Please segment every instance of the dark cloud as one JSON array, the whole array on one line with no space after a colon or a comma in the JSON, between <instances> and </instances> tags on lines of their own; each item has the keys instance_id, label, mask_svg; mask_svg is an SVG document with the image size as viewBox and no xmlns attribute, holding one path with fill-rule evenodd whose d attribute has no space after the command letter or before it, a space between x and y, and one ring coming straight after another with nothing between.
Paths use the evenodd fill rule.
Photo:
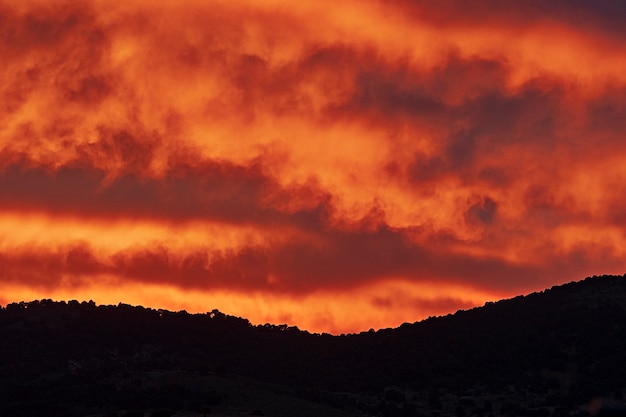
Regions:
<instances>
[{"instance_id":1,"label":"dark cloud","mask_svg":"<svg viewBox=\"0 0 626 417\"><path fill-rule=\"evenodd\" d=\"M90 277L101 274L112 274L130 282L160 283L187 289L211 289L260 290L270 292L296 294L318 290L344 289L370 282L377 282L390 275L403 277L416 282L422 281L424 275L451 282L458 281L474 285L513 289L522 287L540 278L536 269L509 265L496 259L475 259L468 256L440 253L410 243L401 231L382 229L376 232L341 233L337 232L320 232L316 243L309 240L292 240L284 244L269 246L251 246L225 251L206 249L191 250L182 254L163 246L146 249L128 249L111 256L108 261L96 256L86 243L56 250L41 249L2 255L3 265L2 276L10 280L27 281L34 285L55 286L68 277L78 285L89 284ZM499 280L503 276L509 277L510 281Z\"/></svg>"},{"instance_id":2,"label":"dark cloud","mask_svg":"<svg viewBox=\"0 0 626 417\"><path fill-rule=\"evenodd\" d=\"M504 82L509 70L506 65L496 61L486 61L480 58L461 60L453 55L444 65L426 73L420 73L420 68L405 68L400 71L382 72L359 76L356 90L352 100L347 106L348 110L368 113L372 111L380 114L382 122L390 117L402 117L408 122L432 124L436 122L451 129L448 146L453 159L465 158L468 149L457 149L477 135L488 137L490 145L531 140L535 143L542 143L553 138L555 125L568 115L564 91L558 80L546 79L532 79L512 92ZM447 84L442 81L442 72L446 78ZM417 70L417 74L410 73Z\"/></svg>"},{"instance_id":3,"label":"dark cloud","mask_svg":"<svg viewBox=\"0 0 626 417\"><path fill-rule=\"evenodd\" d=\"M182 255L169 251L165 248L145 250L138 253L128 252L114 256L116 273L128 280L149 283L158 283L175 286L184 289L199 289L203 290L218 289L225 289L239 291L259 290L269 292L276 292L293 291L296 287L285 285L277 285L273 282L272 271L269 265L271 260L267 251L272 249L258 247L244 247L234 250L230 250L221 252L208 250L199 252L190 252Z\"/></svg>"},{"instance_id":4,"label":"dark cloud","mask_svg":"<svg viewBox=\"0 0 626 417\"><path fill-rule=\"evenodd\" d=\"M375 121L386 129L395 124L407 124L431 137L433 151L426 153L419 150L405 170L409 180L417 184L428 184L443 178L454 178L470 186L480 181L495 186L505 186L520 178L524 170L541 162L543 156L553 152L560 144L571 139L562 135L576 121L566 86L558 79L545 76L531 79L512 90L508 84L512 69L506 60L485 59L479 56L461 58L457 53L453 54L431 70L399 62L391 63L368 56L368 72L355 69L355 89L351 97L340 106L331 108L335 114L353 118L357 115L366 116L369 124ZM393 177L403 170L392 160L387 167L395 167L390 173ZM507 157L517 151L517 161Z\"/></svg>"},{"instance_id":5,"label":"dark cloud","mask_svg":"<svg viewBox=\"0 0 626 417\"><path fill-rule=\"evenodd\" d=\"M113 88L109 80L103 76L94 76L90 75L80 79L76 85L68 88L67 91L67 98L71 101L77 101L83 103L96 103L100 102L108 96L112 92Z\"/></svg>"},{"instance_id":6,"label":"dark cloud","mask_svg":"<svg viewBox=\"0 0 626 417\"><path fill-rule=\"evenodd\" d=\"M564 119L569 119L567 111L566 98L559 85L550 80L532 80L513 93L503 90L495 94L482 95L464 104L452 113L460 119L472 124L473 128L483 136L487 137L490 145L523 143L524 146L539 146L544 148L554 143L555 124Z\"/></svg>"},{"instance_id":7,"label":"dark cloud","mask_svg":"<svg viewBox=\"0 0 626 417\"><path fill-rule=\"evenodd\" d=\"M107 28L99 23L95 13L87 3L75 4L61 4L56 2L25 8L23 12L16 11L17 8L0 7L0 46L0 57L8 64L7 68L14 68L16 62L21 59L27 65L21 65L16 73L4 74L18 77L12 81L25 87L34 82L56 86L66 99L79 100L84 103L93 100L100 101L107 93L111 87L100 72L103 61L108 48Z\"/></svg>"},{"instance_id":8,"label":"dark cloud","mask_svg":"<svg viewBox=\"0 0 626 417\"><path fill-rule=\"evenodd\" d=\"M31 9L24 13L16 12L14 8L4 7L0 10L0 14L3 23L1 32L3 42L7 47L6 51L14 53L25 53L32 49L43 48L49 48L68 40L75 35L81 24L87 16L82 7L59 6L58 4L51 4L47 6L43 5L36 9Z\"/></svg>"},{"instance_id":9,"label":"dark cloud","mask_svg":"<svg viewBox=\"0 0 626 417\"><path fill-rule=\"evenodd\" d=\"M448 160L453 171L460 172L465 171L465 167L473 164L476 158L477 146L477 136L475 132L464 130L461 130L453 133L448 138L447 145L445 151Z\"/></svg>"},{"instance_id":10,"label":"dark cloud","mask_svg":"<svg viewBox=\"0 0 626 417\"><path fill-rule=\"evenodd\" d=\"M426 311L433 315L444 315L453 311L475 307L472 303L469 303L465 300L452 297L440 297L432 299L426 298L406 297L396 294L395 296L373 297L371 303L375 308L379 308L387 310L402 307L409 305L420 311Z\"/></svg>"},{"instance_id":11,"label":"dark cloud","mask_svg":"<svg viewBox=\"0 0 626 417\"><path fill-rule=\"evenodd\" d=\"M385 118L404 117L415 122L440 121L444 118L452 116L460 117L461 113L456 107L466 105L473 107L472 100L502 93L506 88L506 81L510 71L509 64L505 61L484 58L479 56L461 57L458 53L452 52L436 66L396 61L389 62L382 58L373 54L355 55L359 59L351 64L351 71L355 81L354 95L344 105L344 112L371 112Z\"/></svg>"},{"instance_id":12,"label":"dark cloud","mask_svg":"<svg viewBox=\"0 0 626 417\"><path fill-rule=\"evenodd\" d=\"M153 160L154 154L161 146L162 139L155 133L146 132L139 129L113 129L100 125L97 130L98 136L98 141L93 143L81 143L76 146L79 157L78 164L87 164L87 166L95 166L114 174L146 175L146 172Z\"/></svg>"},{"instance_id":13,"label":"dark cloud","mask_svg":"<svg viewBox=\"0 0 626 417\"><path fill-rule=\"evenodd\" d=\"M443 27L452 26L472 26L488 24L494 26L505 24L515 27L526 27L547 22L558 22L565 23L578 30L582 30L594 33L601 33L615 37L624 34L624 28L621 24L626 16L626 7L620 2L605 0L590 2L583 0L560 0L549 2L534 0L522 2L511 0L500 1L496 0L482 0L469 3L458 0L448 0L436 3L420 0L406 0L398 7L403 7L406 12L412 13L415 18Z\"/></svg>"},{"instance_id":14,"label":"dark cloud","mask_svg":"<svg viewBox=\"0 0 626 417\"><path fill-rule=\"evenodd\" d=\"M490 225L494 220L496 213L497 207L497 203L492 199L488 197L482 197L479 202L475 203L466 211L465 216L465 221L471 224L478 223L484 225Z\"/></svg>"},{"instance_id":15,"label":"dark cloud","mask_svg":"<svg viewBox=\"0 0 626 417\"><path fill-rule=\"evenodd\" d=\"M107 272L111 269L99 261L89 246L83 242L63 247L51 248L24 248L7 252L0 252L0 276L4 283L21 284L27 283L32 288L44 288L50 290L61 287L89 285L90 281L89 277L102 272Z\"/></svg>"},{"instance_id":16,"label":"dark cloud","mask_svg":"<svg viewBox=\"0 0 626 417\"><path fill-rule=\"evenodd\" d=\"M598 146L602 148L612 148L615 146L624 147L625 138L621 135L615 135L615 132L622 132L626 130L626 88L618 85L609 85L606 91L600 96L589 101L587 105L587 111L589 116L588 125L590 130L601 136ZM606 143L607 138L615 137L618 143Z\"/></svg>"},{"instance_id":17,"label":"dark cloud","mask_svg":"<svg viewBox=\"0 0 626 417\"><path fill-rule=\"evenodd\" d=\"M408 169L408 173L410 180L418 183L431 182L440 179L442 175L448 174L453 172L450 165L441 156L437 155L430 157L418 152L415 156L413 161Z\"/></svg>"},{"instance_id":18,"label":"dark cloud","mask_svg":"<svg viewBox=\"0 0 626 417\"><path fill-rule=\"evenodd\" d=\"M35 165L24 156L6 153L0 157L6 164L0 170L0 206L6 209L30 212L45 212L57 215L72 216L78 219L98 218L102 219L129 218L140 220L150 219L173 223L195 220L223 223L256 225L260 227L295 227L302 230L319 230L328 226L327 219L333 211L331 194L314 183L279 185L276 179L268 175L260 159L241 165L222 160L208 160L196 161L194 156L188 164L173 156L167 171L157 177L144 177L141 173L149 163L153 146L148 142L138 142L125 132L118 132L83 152L84 158L66 166L55 167ZM110 177L106 169L97 168L91 163L90 157L109 155L105 160L120 162L125 168L118 176Z\"/></svg>"},{"instance_id":19,"label":"dark cloud","mask_svg":"<svg viewBox=\"0 0 626 417\"><path fill-rule=\"evenodd\" d=\"M508 166L496 166L488 164L486 166L478 171L477 177L477 181L486 183L489 187L500 188L509 185L513 182L516 176L514 167Z\"/></svg>"},{"instance_id":20,"label":"dark cloud","mask_svg":"<svg viewBox=\"0 0 626 417\"><path fill-rule=\"evenodd\" d=\"M357 88L351 102L347 104L347 109L357 111L379 111L385 117L404 116L422 118L427 118L435 116L445 110L445 106L435 97L427 91L422 84L402 85L402 78L398 78L398 74L383 74L371 72L357 74L356 84Z\"/></svg>"},{"instance_id":21,"label":"dark cloud","mask_svg":"<svg viewBox=\"0 0 626 417\"><path fill-rule=\"evenodd\" d=\"M180 164L172 166L165 177L160 179L145 178L133 173L128 173L106 182L107 172L90 166L34 167L22 164L11 164L0 171L0 201L3 207L27 210L42 210L60 213L66 212L82 216L111 217L148 217L173 220L201 219L219 221L257 222L271 219L272 210L261 206L264 195L272 191L276 184L262 172L259 166L239 166L226 162L205 162L200 166ZM130 163L140 162L147 154L141 150L130 152ZM121 145L118 149L114 141L114 153L125 153L130 145ZM124 141L123 134L118 141Z\"/></svg>"}]
</instances>

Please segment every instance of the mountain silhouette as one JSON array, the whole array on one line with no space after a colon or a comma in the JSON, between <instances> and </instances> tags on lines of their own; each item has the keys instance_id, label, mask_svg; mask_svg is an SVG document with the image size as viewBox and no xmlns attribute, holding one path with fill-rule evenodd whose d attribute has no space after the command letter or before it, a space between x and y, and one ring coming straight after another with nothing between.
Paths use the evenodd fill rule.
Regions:
<instances>
[{"instance_id":1,"label":"mountain silhouette","mask_svg":"<svg viewBox=\"0 0 626 417\"><path fill-rule=\"evenodd\" d=\"M251 325L248 320L214 311L204 314L165 311L127 305L99 306L92 302L57 302L46 300L10 304L0 310L0 416L193 416L212 415L325 416L540 416L589 415L587 406L594 397L623 402L626 394L626 276L598 276L465 311L389 329L346 335L313 334L285 325Z\"/></svg>"}]
</instances>

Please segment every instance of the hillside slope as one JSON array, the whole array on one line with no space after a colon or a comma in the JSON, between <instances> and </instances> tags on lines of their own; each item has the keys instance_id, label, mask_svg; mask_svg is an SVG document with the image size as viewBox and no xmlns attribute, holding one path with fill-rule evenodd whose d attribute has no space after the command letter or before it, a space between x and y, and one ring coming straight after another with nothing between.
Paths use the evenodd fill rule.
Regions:
<instances>
[{"instance_id":1,"label":"hillside slope","mask_svg":"<svg viewBox=\"0 0 626 417\"><path fill-rule=\"evenodd\" d=\"M626 391L626 277L602 276L448 315L390 329L343 336L310 334L284 325L253 326L246 320L215 311L205 314L176 313L125 305L97 306L93 303L38 301L8 305L0 311L0 416L164 415L176 412L180 415L293 415L336 415L425 416L518 415L537 416L586 415L585 405L595 396L623 398Z\"/></svg>"}]
</instances>

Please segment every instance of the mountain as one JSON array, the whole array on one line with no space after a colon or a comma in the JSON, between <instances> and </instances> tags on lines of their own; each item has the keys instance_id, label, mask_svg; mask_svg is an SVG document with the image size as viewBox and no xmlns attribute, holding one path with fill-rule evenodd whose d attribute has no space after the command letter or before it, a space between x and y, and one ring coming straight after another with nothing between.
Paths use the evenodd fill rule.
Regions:
<instances>
[{"instance_id":1,"label":"mountain","mask_svg":"<svg viewBox=\"0 0 626 417\"><path fill-rule=\"evenodd\" d=\"M245 319L226 315L216 310L201 315L128 306L97 306L92 302L56 302L45 300L10 304L0 310L0 416L200 416L205 415L332 416L541 416L588 415L587 404L595 397L626 399L626 276L594 276L581 281L451 314L395 328L338 336L314 334L284 325L253 326Z\"/></svg>"}]
</instances>

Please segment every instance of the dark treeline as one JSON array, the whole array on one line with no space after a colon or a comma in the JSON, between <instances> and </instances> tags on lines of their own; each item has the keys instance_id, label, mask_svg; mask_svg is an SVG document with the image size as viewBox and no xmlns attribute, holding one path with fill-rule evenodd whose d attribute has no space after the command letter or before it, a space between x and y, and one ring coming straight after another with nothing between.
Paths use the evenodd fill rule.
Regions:
<instances>
[{"instance_id":1,"label":"dark treeline","mask_svg":"<svg viewBox=\"0 0 626 417\"><path fill-rule=\"evenodd\" d=\"M226 315L216 310L202 315L127 306L97 306L92 302L57 302L46 300L10 304L0 310L0 416L115 414L134 409L198 409L217 406L228 396L217 387L191 386L183 381L168 385L150 384L151 371L174 371L196 376L227 379L238 375L279 385L294 396L328 404L350 412L384 416L445 415L519 415L556 416L583 413L583 405L596 396L622 398L626 390L626 277L600 276L464 311L390 329L338 336L313 334L285 325L252 325L245 319Z\"/></svg>"}]
</instances>

